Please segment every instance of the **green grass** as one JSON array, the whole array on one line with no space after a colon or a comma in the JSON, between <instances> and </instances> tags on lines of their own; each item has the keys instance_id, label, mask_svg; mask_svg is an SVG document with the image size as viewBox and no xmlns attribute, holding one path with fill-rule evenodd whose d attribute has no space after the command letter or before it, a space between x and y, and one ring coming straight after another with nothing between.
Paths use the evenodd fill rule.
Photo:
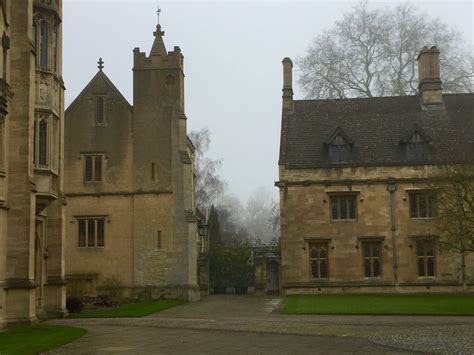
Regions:
<instances>
[{"instance_id":1,"label":"green grass","mask_svg":"<svg viewBox=\"0 0 474 355\"><path fill-rule=\"evenodd\" d=\"M84 335L86 331L80 328L65 326L40 324L32 326L20 326L5 330L0 332L0 355L6 355L19 354L23 355L32 354L37 354L68 343Z\"/></svg>"},{"instance_id":2,"label":"green grass","mask_svg":"<svg viewBox=\"0 0 474 355\"><path fill-rule=\"evenodd\" d=\"M474 295L442 294L329 294L322 295L292 295L288 296L282 311L283 314L333 314L348 315L352 314L389 315L474 315Z\"/></svg>"},{"instance_id":3,"label":"green grass","mask_svg":"<svg viewBox=\"0 0 474 355\"><path fill-rule=\"evenodd\" d=\"M84 311L78 314L73 315L76 318L104 318L127 317L141 317L155 313L163 310L168 309L183 303L182 301L172 300L158 300L156 301L150 301L138 303L126 304L109 310L91 311Z\"/></svg>"}]
</instances>

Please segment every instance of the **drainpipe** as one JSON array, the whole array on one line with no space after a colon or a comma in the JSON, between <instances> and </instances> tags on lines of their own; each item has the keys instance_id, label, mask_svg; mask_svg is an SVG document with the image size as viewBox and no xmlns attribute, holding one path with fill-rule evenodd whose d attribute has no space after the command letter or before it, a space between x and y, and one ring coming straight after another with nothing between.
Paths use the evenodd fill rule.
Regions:
<instances>
[{"instance_id":1,"label":"drainpipe","mask_svg":"<svg viewBox=\"0 0 474 355\"><path fill-rule=\"evenodd\" d=\"M394 197L396 189L396 184L395 180L388 180L387 191L389 191L390 197L390 214L391 228L392 246L393 256L392 254L393 265L393 269L395 285L398 285L398 270L397 239L397 230L395 214L395 199Z\"/></svg>"}]
</instances>

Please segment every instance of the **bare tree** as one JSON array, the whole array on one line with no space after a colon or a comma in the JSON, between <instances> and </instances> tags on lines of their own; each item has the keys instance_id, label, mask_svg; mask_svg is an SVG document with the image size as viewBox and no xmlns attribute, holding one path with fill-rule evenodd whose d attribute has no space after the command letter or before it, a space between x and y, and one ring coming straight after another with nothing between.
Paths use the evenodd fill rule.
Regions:
<instances>
[{"instance_id":1,"label":"bare tree","mask_svg":"<svg viewBox=\"0 0 474 355\"><path fill-rule=\"evenodd\" d=\"M225 188L225 182L218 174L218 170L220 169L222 162L221 160L213 160L207 156L211 141L211 135L208 128L204 128L199 131L193 131L188 134L195 147L196 193L196 205L205 211L209 209L210 207L223 192Z\"/></svg>"},{"instance_id":2,"label":"bare tree","mask_svg":"<svg viewBox=\"0 0 474 355\"><path fill-rule=\"evenodd\" d=\"M436 45L440 51L440 61L442 69L442 79L445 92L471 92L474 60L470 50L460 34L437 19L431 19L409 2L385 10L369 8L368 0L358 3L337 22L333 28L316 37L303 57L297 60L301 74L299 82L308 98L333 98L411 95L417 91L417 55L424 46Z\"/></svg>"},{"instance_id":3,"label":"bare tree","mask_svg":"<svg viewBox=\"0 0 474 355\"><path fill-rule=\"evenodd\" d=\"M265 243L269 243L274 239L279 237L279 228L275 228L275 214L276 212L275 207L276 203L272 197L271 192L266 187L260 187L251 195L247 202L245 218L245 225L250 235L255 239L259 239Z\"/></svg>"},{"instance_id":4,"label":"bare tree","mask_svg":"<svg viewBox=\"0 0 474 355\"><path fill-rule=\"evenodd\" d=\"M461 259L461 280L465 288L466 285L466 255L474 251L474 165L447 165L442 167L442 174L439 180L433 183L432 188L438 191L437 197L440 237L439 244L442 249L448 250L457 253Z\"/></svg>"}]
</instances>

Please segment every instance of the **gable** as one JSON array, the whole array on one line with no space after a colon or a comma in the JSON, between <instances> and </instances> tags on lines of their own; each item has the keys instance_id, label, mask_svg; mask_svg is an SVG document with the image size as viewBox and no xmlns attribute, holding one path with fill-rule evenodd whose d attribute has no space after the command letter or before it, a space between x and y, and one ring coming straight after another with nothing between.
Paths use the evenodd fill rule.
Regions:
<instances>
[{"instance_id":1,"label":"gable","mask_svg":"<svg viewBox=\"0 0 474 355\"><path fill-rule=\"evenodd\" d=\"M91 80L81 92L68 107L65 112L73 110L85 100L90 100L94 96L100 95L109 97L110 98L115 98L122 105L124 109L131 111L132 107L126 99L112 82L103 71L100 70Z\"/></svg>"}]
</instances>

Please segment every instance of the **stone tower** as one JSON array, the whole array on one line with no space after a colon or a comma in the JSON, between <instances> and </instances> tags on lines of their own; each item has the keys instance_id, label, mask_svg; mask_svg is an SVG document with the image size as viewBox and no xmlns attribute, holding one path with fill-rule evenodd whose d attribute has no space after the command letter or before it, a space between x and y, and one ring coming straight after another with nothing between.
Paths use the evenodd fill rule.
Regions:
<instances>
[{"instance_id":1,"label":"stone tower","mask_svg":"<svg viewBox=\"0 0 474 355\"><path fill-rule=\"evenodd\" d=\"M187 135L184 108L184 82L183 57L178 46L171 52L166 51L160 26L158 24L149 56L136 48L134 52L133 108L104 73L100 64L98 73L66 111L66 164L68 172L66 194L68 198L67 253L66 270L72 286L70 292L82 287L81 292L95 294L110 277L120 278L126 294L134 297L145 291L155 297L161 296L191 300L199 299L197 280L198 237L194 201L194 148ZM100 226L100 243L82 242L87 235L94 234L93 239L97 237L97 232L83 232L91 224ZM100 161L98 168L87 162L89 158ZM100 178L94 179L91 170L99 174Z\"/></svg>"}]
</instances>

